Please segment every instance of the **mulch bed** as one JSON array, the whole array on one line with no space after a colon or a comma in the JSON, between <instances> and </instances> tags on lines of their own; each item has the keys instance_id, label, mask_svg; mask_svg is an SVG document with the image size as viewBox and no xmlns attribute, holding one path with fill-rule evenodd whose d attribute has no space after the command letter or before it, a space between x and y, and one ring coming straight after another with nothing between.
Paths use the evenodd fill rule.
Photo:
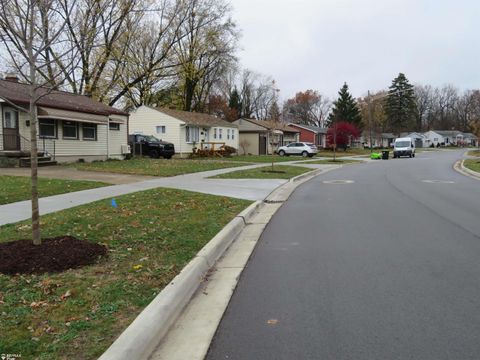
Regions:
<instances>
[{"instance_id":1,"label":"mulch bed","mask_svg":"<svg viewBox=\"0 0 480 360\"><path fill-rule=\"evenodd\" d=\"M286 172L287 171L275 170L261 170L261 172L268 173L272 173L285 174Z\"/></svg>"},{"instance_id":2,"label":"mulch bed","mask_svg":"<svg viewBox=\"0 0 480 360\"><path fill-rule=\"evenodd\" d=\"M76 268L92 264L101 256L106 256L108 250L105 246L69 236L61 236L53 238L47 239L42 239L42 245L33 245L32 240L21 240L4 243L0 243L0 273L7 274L38 274L50 272L60 272L69 269Z\"/></svg>"}]
</instances>

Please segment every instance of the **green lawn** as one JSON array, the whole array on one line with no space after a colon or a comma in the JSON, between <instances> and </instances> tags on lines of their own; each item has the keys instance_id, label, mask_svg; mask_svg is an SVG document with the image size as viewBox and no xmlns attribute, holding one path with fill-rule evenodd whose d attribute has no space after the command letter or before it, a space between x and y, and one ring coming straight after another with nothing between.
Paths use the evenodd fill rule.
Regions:
<instances>
[{"instance_id":1,"label":"green lawn","mask_svg":"<svg viewBox=\"0 0 480 360\"><path fill-rule=\"evenodd\" d=\"M233 156L227 159L230 161L252 162L255 163L272 163L272 155L241 155L239 156ZM276 162L299 161L305 160L310 158L304 158L300 156L283 156L283 157L274 154L273 159L274 163Z\"/></svg>"},{"instance_id":2,"label":"green lawn","mask_svg":"<svg viewBox=\"0 0 480 360\"><path fill-rule=\"evenodd\" d=\"M466 154L470 156L480 157L480 150L471 150Z\"/></svg>"},{"instance_id":3,"label":"green lawn","mask_svg":"<svg viewBox=\"0 0 480 360\"><path fill-rule=\"evenodd\" d=\"M0 205L31 199L31 184L30 177L10 176L0 176ZM39 178L39 196L43 197L66 193L83 190L111 185L106 183L90 181L66 180L51 179L43 178Z\"/></svg>"},{"instance_id":4,"label":"green lawn","mask_svg":"<svg viewBox=\"0 0 480 360\"><path fill-rule=\"evenodd\" d=\"M307 172L314 170L310 168L301 167L297 166L275 165L274 168L274 172L270 172L272 168L269 166L246 170L241 170L218 175L210 178L235 179L289 179Z\"/></svg>"},{"instance_id":5,"label":"green lawn","mask_svg":"<svg viewBox=\"0 0 480 360\"><path fill-rule=\"evenodd\" d=\"M76 163L72 165L79 170L97 171L128 174L147 175L163 177L167 177L191 173L242 166L244 165L237 162L222 160L203 160L181 159L157 159L136 157L130 160L110 160L101 162L83 163Z\"/></svg>"},{"instance_id":6,"label":"green lawn","mask_svg":"<svg viewBox=\"0 0 480 360\"><path fill-rule=\"evenodd\" d=\"M309 162L309 164L334 164L332 165L339 164L345 164L360 163L363 161L357 160L343 159L337 158L336 160L330 159L319 160L315 161Z\"/></svg>"},{"instance_id":7,"label":"green lawn","mask_svg":"<svg viewBox=\"0 0 480 360\"><path fill-rule=\"evenodd\" d=\"M468 159L464 161L464 166L471 170L475 171L480 173L480 160L474 159Z\"/></svg>"},{"instance_id":8,"label":"green lawn","mask_svg":"<svg viewBox=\"0 0 480 360\"><path fill-rule=\"evenodd\" d=\"M111 208L109 199L47 215L41 218L42 236L47 237L69 235L108 245L110 256L94 265L57 274L8 276L0 274L0 307L2 312L0 346L1 353L20 353L24 359L96 359L152 300L214 235L237 214L252 202L184 191L165 189L156 189L115 198L119 208ZM31 235L29 221L0 227L0 242L27 238ZM70 296L61 298L69 292Z\"/></svg>"},{"instance_id":9,"label":"green lawn","mask_svg":"<svg viewBox=\"0 0 480 360\"><path fill-rule=\"evenodd\" d=\"M349 156L366 155L370 155L370 149L359 149L355 148L353 149L349 149L345 151L341 149L337 150L336 153L336 157L345 157ZM331 150L322 150L318 152L317 157L333 157L333 151ZM375 149L374 152L378 152L382 150L379 150Z\"/></svg>"}]
</instances>

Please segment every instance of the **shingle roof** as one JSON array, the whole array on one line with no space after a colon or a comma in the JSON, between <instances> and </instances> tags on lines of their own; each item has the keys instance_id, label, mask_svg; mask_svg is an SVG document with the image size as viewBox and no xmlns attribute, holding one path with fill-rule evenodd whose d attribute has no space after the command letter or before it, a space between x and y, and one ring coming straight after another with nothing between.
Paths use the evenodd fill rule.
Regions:
<instances>
[{"instance_id":1,"label":"shingle roof","mask_svg":"<svg viewBox=\"0 0 480 360\"><path fill-rule=\"evenodd\" d=\"M243 119L245 120L253 123L266 128L269 129L275 128L277 130L282 130L280 131L299 133L300 131L288 126L288 124L281 122L275 122L271 120L265 120L247 119Z\"/></svg>"},{"instance_id":2,"label":"shingle roof","mask_svg":"<svg viewBox=\"0 0 480 360\"><path fill-rule=\"evenodd\" d=\"M218 126L227 127L238 128L238 126L227 121L208 114L192 112L183 111L165 108L152 108L158 111L180 120L188 124L202 126Z\"/></svg>"},{"instance_id":3,"label":"shingle roof","mask_svg":"<svg viewBox=\"0 0 480 360\"><path fill-rule=\"evenodd\" d=\"M477 136L472 133L464 133L464 138L473 139L477 139Z\"/></svg>"},{"instance_id":4,"label":"shingle roof","mask_svg":"<svg viewBox=\"0 0 480 360\"><path fill-rule=\"evenodd\" d=\"M297 126L303 128L304 128L313 132L322 134L326 134L328 130L329 129L315 126L300 124L291 123L288 125L293 126Z\"/></svg>"},{"instance_id":5,"label":"shingle roof","mask_svg":"<svg viewBox=\"0 0 480 360\"><path fill-rule=\"evenodd\" d=\"M456 137L457 135L461 135L463 134L459 131L453 130L449 131L439 130L432 130L435 132L440 135L444 137Z\"/></svg>"},{"instance_id":6,"label":"shingle roof","mask_svg":"<svg viewBox=\"0 0 480 360\"><path fill-rule=\"evenodd\" d=\"M85 96L61 91L53 90L43 87L38 89L39 95L43 95L38 101L36 105L53 108L102 115L128 115L128 113L109 106ZM29 104L30 98L29 94L30 88L28 84L24 84L12 81L0 80L0 97L17 105L24 107Z\"/></svg>"}]
</instances>

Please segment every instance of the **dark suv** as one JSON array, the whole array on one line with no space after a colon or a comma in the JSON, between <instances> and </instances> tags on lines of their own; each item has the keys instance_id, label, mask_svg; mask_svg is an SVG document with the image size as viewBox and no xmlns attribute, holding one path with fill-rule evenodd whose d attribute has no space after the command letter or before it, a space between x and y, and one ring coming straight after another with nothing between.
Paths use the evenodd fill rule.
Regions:
<instances>
[{"instance_id":1,"label":"dark suv","mask_svg":"<svg viewBox=\"0 0 480 360\"><path fill-rule=\"evenodd\" d=\"M174 144L168 142L162 141L158 139L153 136L147 135L136 134L132 135L129 135L129 142L132 149L134 155L147 155L153 158L157 158L162 157L166 159L170 159L175 153Z\"/></svg>"}]
</instances>

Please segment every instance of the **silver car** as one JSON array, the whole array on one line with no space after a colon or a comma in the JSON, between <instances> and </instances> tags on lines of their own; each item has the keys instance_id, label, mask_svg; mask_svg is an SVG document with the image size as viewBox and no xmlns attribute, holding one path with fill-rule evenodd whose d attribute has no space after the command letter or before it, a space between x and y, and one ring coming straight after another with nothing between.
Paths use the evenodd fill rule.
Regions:
<instances>
[{"instance_id":1,"label":"silver car","mask_svg":"<svg viewBox=\"0 0 480 360\"><path fill-rule=\"evenodd\" d=\"M316 146L313 143L298 142L292 143L288 145L284 146L278 148L277 152L280 156L299 155L306 157L312 157L317 154L318 150Z\"/></svg>"}]
</instances>

